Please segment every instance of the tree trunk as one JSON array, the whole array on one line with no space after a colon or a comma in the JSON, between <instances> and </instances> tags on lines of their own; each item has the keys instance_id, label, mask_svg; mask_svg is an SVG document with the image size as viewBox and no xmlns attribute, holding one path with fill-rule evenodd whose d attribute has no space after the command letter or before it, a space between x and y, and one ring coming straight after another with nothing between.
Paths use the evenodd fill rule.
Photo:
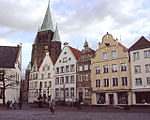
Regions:
<instances>
[{"instance_id":1,"label":"tree trunk","mask_svg":"<svg viewBox=\"0 0 150 120\"><path fill-rule=\"evenodd\" d=\"M3 72L2 78L3 84L3 106L5 106L5 91L6 89L5 84L4 71Z\"/></svg>"}]
</instances>

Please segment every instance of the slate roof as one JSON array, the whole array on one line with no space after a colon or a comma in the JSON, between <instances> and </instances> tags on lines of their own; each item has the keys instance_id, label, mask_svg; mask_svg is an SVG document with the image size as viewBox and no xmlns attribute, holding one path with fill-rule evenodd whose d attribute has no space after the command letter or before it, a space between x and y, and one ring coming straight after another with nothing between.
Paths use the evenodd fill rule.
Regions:
<instances>
[{"instance_id":1,"label":"slate roof","mask_svg":"<svg viewBox=\"0 0 150 120\"><path fill-rule=\"evenodd\" d=\"M78 50L69 46L68 46L76 58L77 59L80 57L81 53L82 52Z\"/></svg>"},{"instance_id":2,"label":"slate roof","mask_svg":"<svg viewBox=\"0 0 150 120\"><path fill-rule=\"evenodd\" d=\"M129 48L129 51L132 51L141 49L150 48L150 41L148 41L143 35L138 41Z\"/></svg>"},{"instance_id":3,"label":"slate roof","mask_svg":"<svg viewBox=\"0 0 150 120\"><path fill-rule=\"evenodd\" d=\"M15 64L19 50L19 47L5 46L0 46L0 68L14 68L15 66Z\"/></svg>"}]
</instances>

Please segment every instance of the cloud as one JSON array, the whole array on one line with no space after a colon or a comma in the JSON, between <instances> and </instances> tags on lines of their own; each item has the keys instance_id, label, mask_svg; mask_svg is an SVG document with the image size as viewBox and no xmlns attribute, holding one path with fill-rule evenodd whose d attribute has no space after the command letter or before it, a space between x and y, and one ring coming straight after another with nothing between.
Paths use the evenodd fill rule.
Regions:
<instances>
[{"instance_id":1,"label":"cloud","mask_svg":"<svg viewBox=\"0 0 150 120\"><path fill-rule=\"evenodd\" d=\"M98 45L98 42L101 42L103 36L108 32L113 35L114 38L118 38L120 40L121 35L121 40L120 42L129 48L133 43L139 39L142 35L147 36L150 30L150 18L149 14L150 8L150 0L138 0L138 2L135 0L124 0L126 1L120 0L93 0L95 1L87 0L56 0L51 2L51 9L53 22L55 27L56 22L58 23L58 27L62 43L68 41L72 47L82 49L85 38L86 38L92 48L96 49ZM23 44L23 55L24 61L23 66L25 67L30 59L32 44L34 40L37 31L37 27L42 24L43 19L47 8L47 0L0 0L0 17L1 15L0 24L0 44L5 44L5 41L9 45L15 41L19 43L22 42Z\"/></svg>"}]
</instances>

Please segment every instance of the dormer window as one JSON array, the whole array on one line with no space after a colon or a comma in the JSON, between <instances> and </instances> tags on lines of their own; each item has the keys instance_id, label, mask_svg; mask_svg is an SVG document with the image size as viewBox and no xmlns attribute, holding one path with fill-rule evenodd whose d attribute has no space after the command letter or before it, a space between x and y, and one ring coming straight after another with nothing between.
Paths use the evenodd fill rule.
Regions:
<instances>
[{"instance_id":1,"label":"dormer window","mask_svg":"<svg viewBox=\"0 0 150 120\"><path fill-rule=\"evenodd\" d=\"M106 46L109 46L111 44L109 43L105 43Z\"/></svg>"},{"instance_id":2,"label":"dormer window","mask_svg":"<svg viewBox=\"0 0 150 120\"><path fill-rule=\"evenodd\" d=\"M67 62L67 57L64 57L63 59L63 63Z\"/></svg>"}]
</instances>

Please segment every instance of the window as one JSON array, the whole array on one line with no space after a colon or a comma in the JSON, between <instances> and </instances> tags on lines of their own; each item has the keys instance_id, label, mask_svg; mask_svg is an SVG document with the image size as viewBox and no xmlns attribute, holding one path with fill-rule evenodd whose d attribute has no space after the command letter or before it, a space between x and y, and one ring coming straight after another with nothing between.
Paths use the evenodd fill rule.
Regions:
<instances>
[{"instance_id":1,"label":"window","mask_svg":"<svg viewBox=\"0 0 150 120\"><path fill-rule=\"evenodd\" d=\"M71 88L71 98L75 97L74 96L74 88Z\"/></svg>"},{"instance_id":2,"label":"window","mask_svg":"<svg viewBox=\"0 0 150 120\"><path fill-rule=\"evenodd\" d=\"M111 53L111 57L112 59L117 58L117 52L116 51L112 51Z\"/></svg>"},{"instance_id":3,"label":"window","mask_svg":"<svg viewBox=\"0 0 150 120\"><path fill-rule=\"evenodd\" d=\"M47 66L47 70L50 70L50 66Z\"/></svg>"},{"instance_id":4,"label":"window","mask_svg":"<svg viewBox=\"0 0 150 120\"><path fill-rule=\"evenodd\" d=\"M103 55L103 60L107 60L107 52L104 52Z\"/></svg>"},{"instance_id":5,"label":"window","mask_svg":"<svg viewBox=\"0 0 150 120\"><path fill-rule=\"evenodd\" d=\"M141 86L142 84L142 78L138 78L134 79L136 80L136 86Z\"/></svg>"},{"instance_id":6,"label":"window","mask_svg":"<svg viewBox=\"0 0 150 120\"><path fill-rule=\"evenodd\" d=\"M60 73L59 72L59 67L57 67L56 70L56 74Z\"/></svg>"},{"instance_id":7,"label":"window","mask_svg":"<svg viewBox=\"0 0 150 120\"><path fill-rule=\"evenodd\" d=\"M140 55L139 52L135 52L134 54L133 52L133 57L134 61L140 59Z\"/></svg>"},{"instance_id":8,"label":"window","mask_svg":"<svg viewBox=\"0 0 150 120\"><path fill-rule=\"evenodd\" d=\"M50 78L50 73L48 73L48 78Z\"/></svg>"},{"instance_id":9,"label":"window","mask_svg":"<svg viewBox=\"0 0 150 120\"><path fill-rule=\"evenodd\" d=\"M58 85L59 83L59 77L56 77L55 80L55 85Z\"/></svg>"},{"instance_id":10,"label":"window","mask_svg":"<svg viewBox=\"0 0 150 120\"><path fill-rule=\"evenodd\" d=\"M103 73L108 73L108 65L104 65L103 68Z\"/></svg>"},{"instance_id":11,"label":"window","mask_svg":"<svg viewBox=\"0 0 150 120\"><path fill-rule=\"evenodd\" d=\"M57 87L55 90L55 96L58 97L59 95L59 89Z\"/></svg>"},{"instance_id":12,"label":"window","mask_svg":"<svg viewBox=\"0 0 150 120\"><path fill-rule=\"evenodd\" d=\"M88 81L88 75L84 75L84 81Z\"/></svg>"},{"instance_id":13,"label":"window","mask_svg":"<svg viewBox=\"0 0 150 120\"><path fill-rule=\"evenodd\" d=\"M100 74L100 68L101 67L97 66L95 68L95 74Z\"/></svg>"},{"instance_id":14,"label":"window","mask_svg":"<svg viewBox=\"0 0 150 120\"><path fill-rule=\"evenodd\" d=\"M79 66L79 71L82 71L83 69L83 67L81 66Z\"/></svg>"},{"instance_id":15,"label":"window","mask_svg":"<svg viewBox=\"0 0 150 120\"><path fill-rule=\"evenodd\" d=\"M64 84L64 77L61 77L60 80L60 84Z\"/></svg>"},{"instance_id":16,"label":"window","mask_svg":"<svg viewBox=\"0 0 150 120\"><path fill-rule=\"evenodd\" d=\"M96 79L95 83L96 82L95 86L96 84L96 87L100 87L100 79Z\"/></svg>"},{"instance_id":17,"label":"window","mask_svg":"<svg viewBox=\"0 0 150 120\"><path fill-rule=\"evenodd\" d=\"M112 80L113 85L111 86L118 86L118 78L112 78L113 82Z\"/></svg>"},{"instance_id":18,"label":"window","mask_svg":"<svg viewBox=\"0 0 150 120\"><path fill-rule=\"evenodd\" d=\"M147 85L150 85L150 77L145 78L147 79Z\"/></svg>"},{"instance_id":19,"label":"window","mask_svg":"<svg viewBox=\"0 0 150 120\"><path fill-rule=\"evenodd\" d=\"M75 69L74 65L71 65L70 71L73 72L75 71Z\"/></svg>"},{"instance_id":20,"label":"window","mask_svg":"<svg viewBox=\"0 0 150 120\"><path fill-rule=\"evenodd\" d=\"M79 75L79 81L82 82L82 75Z\"/></svg>"},{"instance_id":21,"label":"window","mask_svg":"<svg viewBox=\"0 0 150 120\"><path fill-rule=\"evenodd\" d=\"M148 65L145 65L145 68L146 72L150 72L150 64L146 64Z\"/></svg>"},{"instance_id":22,"label":"window","mask_svg":"<svg viewBox=\"0 0 150 120\"><path fill-rule=\"evenodd\" d=\"M120 63L121 71L127 71L126 63Z\"/></svg>"},{"instance_id":23,"label":"window","mask_svg":"<svg viewBox=\"0 0 150 120\"><path fill-rule=\"evenodd\" d=\"M69 83L69 76L66 76L65 78L65 82L66 84Z\"/></svg>"},{"instance_id":24,"label":"window","mask_svg":"<svg viewBox=\"0 0 150 120\"><path fill-rule=\"evenodd\" d=\"M0 99L4 98L3 97L3 91L4 90L0 89Z\"/></svg>"},{"instance_id":25,"label":"window","mask_svg":"<svg viewBox=\"0 0 150 120\"><path fill-rule=\"evenodd\" d=\"M42 88L42 82L40 82L40 88ZM33 86L33 83L32 84ZM32 88L33 88L33 87L32 86Z\"/></svg>"},{"instance_id":26,"label":"window","mask_svg":"<svg viewBox=\"0 0 150 120\"><path fill-rule=\"evenodd\" d=\"M85 97L89 97L89 89L87 88L85 88Z\"/></svg>"},{"instance_id":27,"label":"window","mask_svg":"<svg viewBox=\"0 0 150 120\"><path fill-rule=\"evenodd\" d=\"M127 84L127 77L121 77L122 82L122 86L127 86L128 82Z\"/></svg>"},{"instance_id":28,"label":"window","mask_svg":"<svg viewBox=\"0 0 150 120\"><path fill-rule=\"evenodd\" d=\"M60 72L63 73L64 71L64 67L62 65L61 70Z\"/></svg>"},{"instance_id":29,"label":"window","mask_svg":"<svg viewBox=\"0 0 150 120\"><path fill-rule=\"evenodd\" d=\"M150 58L150 50L146 50L148 51L144 51L144 58Z\"/></svg>"},{"instance_id":30,"label":"window","mask_svg":"<svg viewBox=\"0 0 150 120\"><path fill-rule=\"evenodd\" d=\"M74 75L72 75L71 78L70 83L74 83Z\"/></svg>"},{"instance_id":31,"label":"window","mask_svg":"<svg viewBox=\"0 0 150 120\"><path fill-rule=\"evenodd\" d=\"M88 56L84 56L84 61L88 61Z\"/></svg>"},{"instance_id":32,"label":"window","mask_svg":"<svg viewBox=\"0 0 150 120\"><path fill-rule=\"evenodd\" d=\"M69 72L69 66L66 66L66 72Z\"/></svg>"},{"instance_id":33,"label":"window","mask_svg":"<svg viewBox=\"0 0 150 120\"><path fill-rule=\"evenodd\" d=\"M52 87L52 84L50 80L49 83L49 87Z\"/></svg>"},{"instance_id":34,"label":"window","mask_svg":"<svg viewBox=\"0 0 150 120\"><path fill-rule=\"evenodd\" d=\"M44 82L44 86L46 89L47 86L47 82Z\"/></svg>"},{"instance_id":35,"label":"window","mask_svg":"<svg viewBox=\"0 0 150 120\"><path fill-rule=\"evenodd\" d=\"M65 93L66 91L65 97L68 98L69 96L69 89L67 88L65 88Z\"/></svg>"},{"instance_id":36,"label":"window","mask_svg":"<svg viewBox=\"0 0 150 120\"><path fill-rule=\"evenodd\" d=\"M88 70L88 65L84 65L84 70Z\"/></svg>"},{"instance_id":37,"label":"window","mask_svg":"<svg viewBox=\"0 0 150 120\"><path fill-rule=\"evenodd\" d=\"M117 64L112 64L112 72L117 72Z\"/></svg>"},{"instance_id":38,"label":"window","mask_svg":"<svg viewBox=\"0 0 150 120\"><path fill-rule=\"evenodd\" d=\"M35 83L35 89L37 86L37 80Z\"/></svg>"},{"instance_id":39,"label":"window","mask_svg":"<svg viewBox=\"0 0 150 120\"><path fill-rule=\"evenodd\" d=\"M140 73L141 73L141 66L139 65L135 66L134 65L134 70L135 74Z\"/></svg>"},{"instance_id":40,"label":"window","mask_svg":"<svg viewBox=\"0 0 150 120\"><path fill-rule=\"evenodd\" d=\"M44 74L41 74L41 79L44 79Z\"/></svg>"},{"instance_id":41,"label":"window","mask_svg":"<svg viewBox=\"0 0 150 120\"><path fill-rule=\"evenodd\" d=\"M63 63L67 62L67 57L64 57L63 59Z\"/></svg>"},{"instance_id":42,"label":"window","mask_svg":"<svg viewBox=\"0 0 150 120\"><path fill-rule=\"evenodd\" d=\"M104 87L108 87L109 85L109 79L104 79Z\"/></svg>"},{"instance_id":43,"label":"window","mask_svg":"<svg viewBox=\"0 0 150 120\"><path fill-rule=\"evenodd\" d=\"M38 73L36 73L36 79L38 79Z\"/></svg>"}]
</instances>

